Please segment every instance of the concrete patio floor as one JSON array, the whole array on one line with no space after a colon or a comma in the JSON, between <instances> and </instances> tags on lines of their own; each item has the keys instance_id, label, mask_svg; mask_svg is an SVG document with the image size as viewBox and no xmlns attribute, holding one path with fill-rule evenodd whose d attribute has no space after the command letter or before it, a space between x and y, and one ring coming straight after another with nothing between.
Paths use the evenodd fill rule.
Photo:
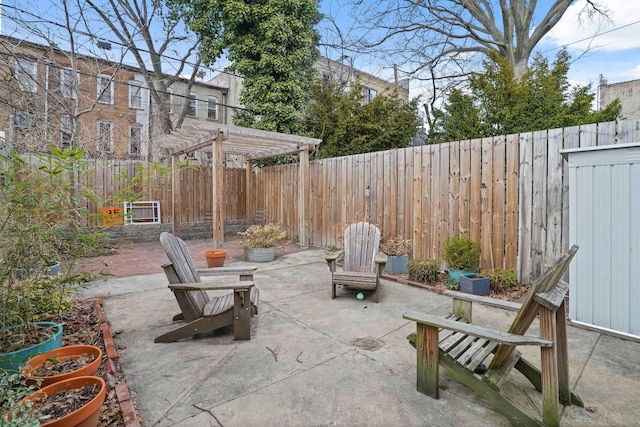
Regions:
<instances>
[{"instance_id":1,"label":"concrete patio floor","mask_svg":"<svg viewBox=\"0 0 640 427\"><path fill-rule=\"evenodd\" d=\"M103 296L106 315L111 324L129 388L139 405L139 413L145 426L397 426L490 426L509 425L508 421L480 398L441 369L442 393L438 401L416 391L416 353L404 337L415 330L415 324L401 318L408 309L443 315L451 309L451 298L429 291L386 280L381 284L380 303L355 299L355 292L339 289L336 300L330 299L330 272L324 260L325 250L308 250L279 256L274 262L260 264L254 281L260 290L259 314L252 321L251 341L234 341L231 333L218 333L212 336L167 344L154 344L155 337L176 327L170 319L180 310L162 273L124 277L95 281L82 291L81 297ZM569 326L569 352L572 384L587 408L569 407L565 411L561 424L570 426L640 425L640 344ZM540 397L523 376L515 371L507 386L508 394L533 414L539 413ZM513 312L477 305L474 309L474 322L506 331L513 318ZM538 364L540 351L536 348L523 348L528 359ZM535 324L530 334L537 333Z\"/></svg>"}]
</instances>

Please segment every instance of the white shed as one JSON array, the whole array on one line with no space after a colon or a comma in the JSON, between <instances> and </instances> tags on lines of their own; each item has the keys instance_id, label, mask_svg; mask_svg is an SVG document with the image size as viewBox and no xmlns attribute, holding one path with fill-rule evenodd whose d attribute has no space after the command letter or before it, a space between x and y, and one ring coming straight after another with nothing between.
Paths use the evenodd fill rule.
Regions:
<instances>
[{"instance_id":1,"label":"white shed","mask_svg":"<svg viewBox=\"0 0 640 427\"><path fill-rule=\"evenodd\" d=\"M640 143L633 143L564 150L563 154L568 161L569 170L570 226L570 244L579 244L580 248L570 267L569 315L571 322L637 338L640 334Z\"/></svg>"}]
</instances>

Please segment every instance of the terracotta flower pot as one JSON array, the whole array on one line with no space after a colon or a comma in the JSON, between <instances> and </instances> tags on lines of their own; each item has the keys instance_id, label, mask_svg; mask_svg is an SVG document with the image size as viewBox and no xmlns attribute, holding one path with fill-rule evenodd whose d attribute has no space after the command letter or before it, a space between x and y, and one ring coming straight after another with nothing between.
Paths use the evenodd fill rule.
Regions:
<instances>
[{"instance_id":1,"label":"terracotta flower pot","mask_svg":"<svg viewBox=\"0 0 640 427\"><path fill-rule=\"evenodd\" d=\"M41 380L41 388L59 381L81 376L90 376L95 374L101 364L102 358L102 350L98 347L90 345L71 345L52 350L46 353L33 357L27 363L26 368L22 371L22 375L26 378L28 384L36 384L36 380ZM56 375L44 376L37 375L36 371L46 363L52 359L62 362L72 359L76 359L86 353L95 359L90 363L81 368L71 371Z\"/></svg>"},{"instance_id":2,"label":"terracotta flower pot","mask_svg":"<svg viewBox=\"0 0 640 427\"><path fill-rule=\"evenodd\" d=\"M205 250L205 256L207 261L207 265L209 268L216 267L222 267L224 264L224 260L226 256L227 250L213 249L211 250Z\"/></svg>"},{"instance_id":3,"label":"terracotta flower pot","mask_svg":"<svg viewBox=\"0 0 640 427\"><path fill-rule=\"evenodd\" d=\"M22 403L28 400L32 402L36 402L48 396L63 393L68 390L77 389L81 388L87 385L97 385L99 388L99 392L94 398L78 409L62 417L46 422L41 423L41 427L93 427L97 426L100 415L100 409L105 399L106 391L106 386L105 382L102 378L94 376L82 376L56 382L37 391L32 395L24 399Z\"/></svg>"}]
</instances>

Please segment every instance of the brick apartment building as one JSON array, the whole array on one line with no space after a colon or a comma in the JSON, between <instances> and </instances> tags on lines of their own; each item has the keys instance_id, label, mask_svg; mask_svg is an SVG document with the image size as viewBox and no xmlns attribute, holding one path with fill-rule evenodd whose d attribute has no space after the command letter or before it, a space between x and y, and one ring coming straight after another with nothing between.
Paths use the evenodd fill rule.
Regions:
<instances>
[{"instance_id":1,"label":"brick apartment building","mask_svg":"<svg viewBox=\"0 0 640 427\"><path fill-rule=\"evenodd\" d=\"M0 35L0 137L4 138L4 148L19 153L48 151L50 145L62 148L76 146L85 150L87 157L151 160L164 158L165 154L154 146L153 141L161 132L157 113L158 107L152 100L144 77L137 68L85 55L73 54L59 49ZM185 106L187 111L185 121L208 120L226 123L227 118L223 111L219 111L219 103L226 101L227 89L196 81L190 88L186 79L176 79L166 91L173 122Z\"/></svg>"}]
</instances>

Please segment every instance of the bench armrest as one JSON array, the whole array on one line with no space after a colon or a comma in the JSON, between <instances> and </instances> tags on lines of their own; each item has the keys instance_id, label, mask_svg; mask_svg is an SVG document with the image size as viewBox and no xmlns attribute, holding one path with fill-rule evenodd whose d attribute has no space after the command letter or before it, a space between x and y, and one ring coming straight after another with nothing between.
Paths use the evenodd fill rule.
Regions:
<instances>
[{"instance_id":1,"label":"bench armrest","mask_svg":"<svg viewBox=\"0 0 640 427\"><path fill-rule=\"evenodd\" d=\"M552 347L554 342L536 337L520 335L516 335L466 323L414 311L404 313L403 318L434 327L450 330L468 335L470 335L513 346L522 345L533 345L543 347Z\"/></svg>"},{"instance_id":2,"label":"bench armrest","mask_svg":"<svg viewBox=\"0 0 640 427\"><path fill-rule=\"evenodd\" d=\"M375 259L375 263L380 264L386 264L386 263L388 259L388 255L380 251L379 250L376 254Z\"/></svg>"},{"instance_id":3,"label":"bench armrest","mask_svg":"<svg viewBox=\"0 0 640 427\"><path fill-rule=\"evenodd\" d=\"M245 281L247 282L233 283L190 283L170 284L169 287L172 291L195 291L218 290L224 290L245 291L250 289L254 286L253 282Z\"/></svg>"},{"instance_id":4,"label":"bench armrest","mask_svg":"<svg viewBox=\"0 0 640 427\"><path fill-rule=\"evenodd\" d=\"M228 267L220 267L201 269L196 269L200 276L213 276L236 275L252 275L256 272L257 268L256 266L232 266Z\"/></svg>"},{"instance_id":5,"label":"bench armrest","mask_svg":"<svg viewBox=\"0 0 640 427\"><path fill-rule=\"evenodd\" d=\"M519 311L521 307L520 303L496 299L496 298L487 297L475 295L457 291L445 290L443 294L458 300L466 301L474 303L478 303L511 311Z\"/></svg>"},{"instance_id":6,"label":"bench armrest","mask_svg":"<svg viewBox=\"0 0 640 427\"><path fill-rule=\"evenodd\" d=\"M327 262L334 262L343 257L344 255L344 251L340 251L336 252L331 252L327 254L326 254L325 258Z\"/></svg>"}]
</instances>

